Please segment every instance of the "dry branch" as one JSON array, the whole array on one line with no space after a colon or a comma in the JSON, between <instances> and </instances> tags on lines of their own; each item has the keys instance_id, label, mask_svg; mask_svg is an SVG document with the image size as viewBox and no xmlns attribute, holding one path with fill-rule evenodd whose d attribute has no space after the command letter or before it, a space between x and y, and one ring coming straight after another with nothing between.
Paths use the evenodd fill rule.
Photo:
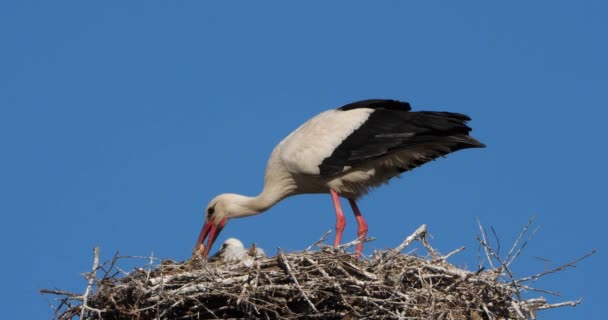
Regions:
<instances>
[{"instance_id":1,"label":"dry branch","mask_svg":"<svg viewBox=\"0 0 608 320\"><path fill-rule=\"evenodd\" d=\"M80 316L80 320L84 319L84 315L85 311L90 310L87 304L89 295L93 286L94 282L95 281L99 263L99 247L94 247L94 261L91 273L85 275L85 278L88 278L88 283L84 294L83 295L83 299Z\"/></svg>"},{"instance_id":2,"label":"dry branch","mask_svg":"<svg viewBox=\"0 0 608 320\"><path fill-rule=\"evenodd\" d=\"M117 270L118 255L110 261L99 265L97 251L93 271L87 275L90 282L84 295L57 290L42 291L57 297L60 302L55 318L59 320L73 319L79 316L83 319L293 319L442 319L448 320L481 319L536 319L536 311L544 309L577 305L581 300L550 303L542 297L522 299L520 290L530 290L522 282L570 267L588 255L557 268L523 279L513 279L508 268L514 257L520 255L524 231L503 259L486 243L487 235L482 227L480 241L488 259L500 265L496 268L472 272L454 266L445 261L450 256L465 249L461 248L443 256L429 244L426 238L426 226L422 225L395 249L377 251L368 259L359 260L343 250L367 239L358 239L337 249L314 243L321 250L286 253L279 251L278 256L237 263L216 262L212 263L197 259L181 262L166 260L155 266L153 258L144 268L136 268L122 277ZM401 254L413 241L420 241L430 254L428 258ZM101 278L93 277L98 270L103 270Z\"/></svg>"}]
</instances>

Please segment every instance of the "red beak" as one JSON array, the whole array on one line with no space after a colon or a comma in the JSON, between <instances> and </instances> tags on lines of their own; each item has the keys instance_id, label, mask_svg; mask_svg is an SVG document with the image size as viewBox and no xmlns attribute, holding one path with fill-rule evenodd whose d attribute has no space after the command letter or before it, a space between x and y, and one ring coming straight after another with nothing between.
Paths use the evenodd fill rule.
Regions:
<instances>
[{"instance_id":1,"label":"red beak","mask_svg":"<svg viewBox=\"0 0 608 320\"><path fill-rule=\"evenodd\" d=\"M202 253L202 258L207 258L210 249L215 241L217 237L224 227L227 222L228 218L224 218L226 219L221 220L219 224L215 225L212 221L206 222L202 229L199 236L195 246L195 252L200 252L200 248L207 237L208 237L207 243L204 247Z\"/></svg>"}]
</instances>

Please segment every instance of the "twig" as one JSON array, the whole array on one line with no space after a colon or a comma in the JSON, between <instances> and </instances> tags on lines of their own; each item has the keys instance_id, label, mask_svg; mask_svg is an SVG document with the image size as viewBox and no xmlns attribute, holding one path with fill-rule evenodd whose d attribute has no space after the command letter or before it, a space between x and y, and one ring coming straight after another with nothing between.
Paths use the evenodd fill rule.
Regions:
<instances>
[{"instance_id":1,"label":"twig","mask_svg":"<svg viewBox=\"0 0 608 320\"><path fill-rule=\"evenodd\" d=\"M519 285L517 287L523 290L537 292L548 294L554 296L560 296L560 293L555 291L551 291L537 288L521 284L517 284Z\"/></svg>"},{"instance_id":2,"label":"twig","mask_svg":"<svg viewBox=\"0 0 608 320\"><path fill-rule=\"evenodd\" d=\"M519 305L520 302L518 301L513 300L512 302L511 300L511 305L515 311L518 316L522 319L526 320L527 319L524 315Z\"/></svg>"},{"instance_id":3,"label":"twig","mask_svg":"<svg viewBox=\"0 0 608 320\"><path fill-rule=\"evenodd\" d=\"M495 317L492 312L490 312L486 304L484 303L482 303L482 307L488 317L488 319L493 320L495 319Z\"/></svg>"},{"instance_id":4,"label":"twig","mask_svg":"<svg viewBox=\"0 0 608 320\"><path fill-rule=\"evenodd\" d=\"M431 246L428 241L425 235L426 235L426 232L420 236L419 239L420 241L427 250L433 259L438 260L442 259L440 253Z\"/></svg>"},{"instance_id":5,"label":"twig","mask_svg":"<svg viewBox=\"0 0 608 320\"><path fill-rule=\"evenodd\" d=\"M525 241L524 243L518 250L516 253L515 250L518 246L527 232L529 228L532 224L534 222L535 216L532 216L522 230L510 249L505 258L507 265L510 265L512 262L518 255L521 250L525 245Z\"/></svg>"},{"instance_id":6,"label":"twig","mask_svg":"<svg viewBox=\"0 0 608 320\"><path fill-rule=\"evenodd\" d=\"M557 308L565 306L572 306L572 307L576 306L582 302L582 298L577 299L579 300L573 301L568 301L557 303L551 304L547 304L540 306L537 307L536 310L542 310L546 309Z\"/></svg>"},{"instance_id":7,"label":"twig","mask_svg":"<svg viewBox=\"0 0 608 320\"><path fill-rule=\"evenodd\" d=\"M94 247L94 260L92 269L91 273L84 275L88 280L88 284L85 291L83 295L83 302L81 307L80 320L84 319L85 310L88 308L87 304L89 295L91 291L96 275L98 269L99 261L99 247Z\"/></svg>"},{"instance_id":8,"label":"twig","mask_svg":"<svg viewBox=\"0 0 608 320\"><path fill-rule=\"evenodd\" d=\"M459 248L458 248L443 256L439 259L445 261L450 257L456 254L465 250L465 247L463 246Z\"/></svg>"},{"instance_id":9,"label":"twig","mask_svg":"<svg viewBox=\"0 0 608 320\"><path fill-rule=\"evenodd\" d=\"M500 256L500 252L501 248L500 239L495 230L493 226L490 226L492 233L496 242L496 249L494 250L498 256Z\"/></svg>"},{"instance_id":10,"label":"twig","mask_svg":"<svg viewBox=\"0 0 608 320\"><path fill-rule=\"evenodd\" d=\"M39 292L45 294L50 294L64 296L71 298L69 299L78 300L82 300L83 298L83 296L82 295L69 292L68 291L58 290L41 289Z\"/></svg>"},{"instance_id":11,"label":"twig","mask_svg":"<svg viewBox=\"0 0 608 320\"><path fill-rule=\"evenodd\" d=\"M280 261L282 261L289 275L290 275L296 286L301 293L304 298L312 309L313 310L318 313L319 312L316 308L315 306L310 300L300 285L297 279L293 273L290 266L289 262L281 250L279 250L279 255Z\"/></svg>"},{"instance_id":12,"label":"twig","mask_svg":"<svg viewBox=\"0 0 608 320\"><path fill-rule=\"evenodd\" d=\"M354 240L338 246L338 247L335 248L339 250L344 249L346 249L357 245L360 243L364 243L372 241L376 240L375 239L375 237L367 237L365 238L358 238Z\"/></svg>"},{"instance_id":13,"label":"twig","mask_svg":"<svg viewBox=\"0 0 608 320\"><path fill-rule=\"evenodd\" d=\"M505 271L511 283L515 289L515 293L518 299L518 301L522 301L522 298L521 293L519 289L519 286L510 269L508 266L492 248L489 244L484 241L483 241L478 238L478 239L484 247L486 249L486 253L487 253L497 261L500 265L501 269L498 270L501 271Z\"/></svg>"},{"instance_id":14,"label":"twig","mask_svg":"<svg viewBox=\"0 0 608 320\"><path fill-rule=\"evenodd\" d=\"M487 240L486 233L478 217L477 216L477 221L480 231L483 242L487 244ZM484 246L484 250L486 255L487 260L493 270L495 267L493 263L487 248L488 247Z\"/></svg>"},{"instance_id":15,"label":"twig","mask_svg":"<svg viewBox=\"0 0 608 320\"><path fill-rule=\"evenodd\" d=\"M547 270L535 275L521 278L515 281L518 283L520 283L532 280L536 280L541 277L555 272L565 270L565 269L570 267L571 268L575 267L577 263L587 258L596 253L595 249L592 250L592 251L576 259L566 263L553 269Z\"/></svg>"},{"instance_id":16,"label":"twig","mask_svg":"<svg viewBox=\"0 0 608 320\"><path fill-rule=\"evenodd\" d=\"M327 238L332 232L331 228L330 230L326 231L322 237L318 240L305 249L304 251L309 251L316 246L321 243L324 242Z\"/></svg>"},{"instance_id":17,"label":"twig","mask_svg":"<svg viewBox=\"0 0 608 320\"><path fill-rule=\"evenodd\" d=\"M415 232L406 238L399 246L392 250L392 252L391 256L394 256L398 254L408 246L415 240L419 239L427 232L427 228L426 224L422 224L419 228L415 230Z\"/></svg>"}]
</instances>

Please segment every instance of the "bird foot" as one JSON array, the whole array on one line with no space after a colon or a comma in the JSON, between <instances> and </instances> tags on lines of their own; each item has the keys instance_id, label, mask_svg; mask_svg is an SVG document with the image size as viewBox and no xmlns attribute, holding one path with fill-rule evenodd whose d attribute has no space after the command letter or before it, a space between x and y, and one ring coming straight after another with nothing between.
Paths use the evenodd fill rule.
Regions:
<instances>
[{"instance_id":1,"label":"bird foot","mask_svg":"<svg viewBox=\"0 0 608 320\"><path fill-rule=\"evenodd\" d=\"M204 244L199 244L201 245L196 246L193 251L192 254L191 259L199 258L203 258L204 246Z\"/></svg>"}]
</instances>

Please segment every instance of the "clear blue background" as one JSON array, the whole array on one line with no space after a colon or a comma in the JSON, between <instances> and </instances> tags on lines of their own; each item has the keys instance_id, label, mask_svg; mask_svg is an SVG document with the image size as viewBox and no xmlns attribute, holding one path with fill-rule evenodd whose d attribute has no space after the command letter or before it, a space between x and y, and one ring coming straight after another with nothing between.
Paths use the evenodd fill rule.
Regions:
<instances>
[{"instance_id":1,"label":"clear blue background","mask_svg":"<svg viewBox=\"0 0 608 320\"><path fill-rule=\"evenodd\" d=\"M533 214L540 228L514 269L518 276L528 275L567 261L596 248L600 252L574 269L548 277L534 285L563 293L561 298L548 297L552 302L583 297L582 306L542 312L542 319L597 319L604 313L605 293L607 182L608 6L605 1L552 1L486 1L416 2L404 1L283 3L156 1L119 3L70 1L3 1L0 5L0 208L2 215L0 230L3 319L50 319L52 311L38 289L57 288L82 292L86 285L80 274L91 269L93 246L100 246L104 260L116 253L168 257L181 260L188 258L203 221L203 209L214 195L228 191L252 195L260 192L266 160L274 145L302 122L321 111L363 98L393 98L411 102L415 109L456 111L472 116L473 135L488 145L488 149L462 151L419 168L364 198L360 205L377 240L367 245L365 251L395 246L422 223L428 224L434 245L445 253L464 244L468 248L451 262L474 269L477 265L476 216L487 226L494 226L506 248ZM234 236L274 253L277 247L295 251L310 245L335 223L329 195L305 195L287 199L263 215L230 222L218 241ZM355 221L349 214L346 241L355 238Z\"/></svg>"}]
</instances>

